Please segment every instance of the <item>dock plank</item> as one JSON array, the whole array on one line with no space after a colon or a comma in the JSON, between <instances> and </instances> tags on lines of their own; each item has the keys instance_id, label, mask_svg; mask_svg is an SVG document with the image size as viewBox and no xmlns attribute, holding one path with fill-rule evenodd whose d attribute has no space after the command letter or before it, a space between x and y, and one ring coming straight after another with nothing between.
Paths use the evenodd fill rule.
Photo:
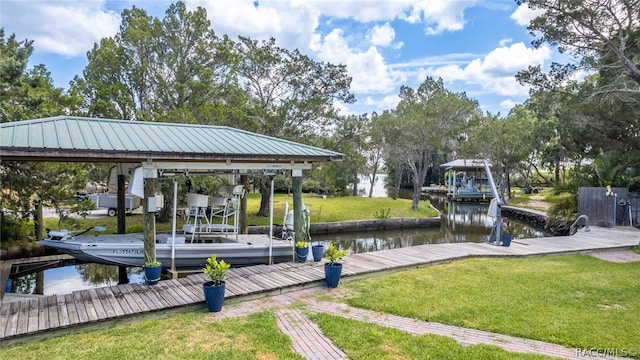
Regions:
<instances>
[{"instance_id":1,"label":"dock plank","mask_svg":"<svg viewBox=\"0 0 640 360\"><path fill-rule=\"evenodd\" d=\"M126 302L122 302L117 299L113 290L114 286L104 287L103 289L106 299L109 303L113 309L116 317L125 316L127 313L124 309Z\"/></svg>"},{"instance_id":2,"label":"dock plank","mask_svg":"<svg viewBox=\"0 0 640 360\"><path fill-rule=\"evenodd\" d=\"M176 279L171 280L167 280L166 285L173 289L181 298L185 299L186 303L191 303L199 301L199 295L202 293L195 294L192 290L192 286L186 286L181 282Z\"/></svg>"},{"instance_id":3,"label":"dock plank","mask_svg":"<svg viewBox=\"0 0 640 360\"><path fill-rule=\"evenodd\" d=\"M153 300L148 298L148 294L146 294L146 287L142 285L138 284L129 284L131 291L130 291L133 297L138 299L139 306L148 308L147 312L148 311L153 311L159 309L161 305Z\"/></svg>"},{"instance_id":4,"label":"dock plank","mask_svg":"<svg viewBox=\"0 0 640 360\"><path fill-rule=\"evenodd\" d=\"M77 313L78 317L78 322L81 323L85 323L89 322L89 317L86 310L85 304L79 291L74 291L72 294L74 303L76 304Z\"/></svg>"},{"instance_id":5,"label":"dock plank","mask_svg":"<svg viewBox=\"0 0 640 360\"><path fill-rule=\"evenodd\" d=\"M48 312L47 299L44 297L40 297L38 300L39 311L38 318L38 331L48 330L49 326L49 316Z\"/></svg>"},{"instance_id":6,"label":"dock plank","mask_svg":"<svg viewBox=\"0 0 640 360\"><path fill-rule=\"evenodd\" d=\"M9 317L10 303L0 303L0 335L4 336L6 330L8 326L9 321Z\"/></svg>"},{"instance_id":7,"label":"dock plank","mask_svg":"<svg viewBox=\"0 0 640 360\"><path fill-rule=\"evenodd\" d=\"M140 300L139 296L132 291L132 287L128 284L123 284L118 287L123 297L128 304L131 309L133 313L140 313L145 312L149 310Z\"/></svg>"},{"instance_id":8,"label":"dock plank","mask_svg":"<svg viewBox=\"0 0 640 360\"><path fill-rule=\"evenodd\" d=\"M38 330L39 324L39 319L38 321L39 313L39 299L35 298L37 299L29 299L29 308L28 325L27 332L34 332Z\"/></svg>"},{"instance_id":9,"label":"dock plank","mask_svg":"<svg viewBox=\"0 0 640 360\"><path fill-rule=\"evenodd\" d=\"M188 302L182 297L175 292L174 289L168 286L164 283L158 283L157 285L153 285L158 289L157 293L163 296L168 303L170 304L169 307L174 307L187 304Z\"/></svg>"},{"instance_id":10,"label":"dock plank","mask_svg":"<svg viewBox=\"0 0 640 360\"><path fill-rule=\"evenodd\" d=\"M58 312L58 306L56 296L48 296L46 297L47 301L47 306L49 318L49 323L50 327L48 328L55 328L60 327L60 324Z\"/></svg>"},{"instance_id":11,"label":"dock plank","mask_svg":"<svg viewBox=\"0 0 640 360\"><path fill-rule=\"evenodd\" d=\"M97 291L97 289L88 289L87 291L90 298L91 305L92 307L95 311L97 319L98 320L106 319L107 317L107 312L103 304L100 299L100 297Z\"/></svg>"},{"instance_id":12,"label":"dock plank","mask_svg":"<svg viewBox=\"0 0 640 360\"><path fill-rule=\"evenodd\" d=\"M99 320L100 318L94 305L90 294L88 290L83 290L78 292L87 314L88 320L89 321L91 322Z\"/></svg>"},{"instance_id":13,"label":"dock plank","mask_svg":"<svg viewBox=\"0 0 640 360\"><path fill-rule=\"evenodd\" d=\"M18 320L17 329L16 333L19 334L28 333L29 310L29 300L17 301L20 306Z\"/></svg>"},{"instance_id":14,"label":"dock plank","mask_svg":"<svg viewBox=\"0 0 640 360\"><path fill-rule=\"evenodd\" d=\"M125 296L122 291L122 287L118 286L117 286L110 287L111 290L114 296L114 297L120 305L125 315L129 315L139 312L133 310L131 305L128 300Z\"/></svg>"},{"instance_id":15,"label":"dock plank","mask_svg":"<svg viewBox=\"0 0 640 360\"><path fill-rule=\"evenodd\" d=\"M5 337L12 336L16 335L18 330L18 320L20 308L19 302L13 302L9 304L9 309L7 317L7 326L4 335Z\"/></svg>"},{"instance_id":16,"label":"dock plank","mask_svg":"<svg viewBox=\"0 0 640 360\"><path fill-rule=\"evenodd\" d=\"M139 289L138 293L142 301L154 310L160 309L164 308L167 304L156 295L157 294L150 289L149 290L149 286L143 285L138 285Z\"/></svg>"},{"instance_id":17,"label":"dock plank","mask_svg":"<svg viewBox=\"0 0 640 360\"><path fill-rule=\"evenodd\" d=\"M64 327L70 324L68 310L67 312L67 307L65 301L65 296L63 295L56 295L52 297L54 297L57 305L59 322L60 326Z\"/></svg>"},{"instance_id":18,"label":"dock plank","mask_svg":"<svg viewBox=\"0 0 640 360\"><path fill-rule=\"evenodd\" d=\"M74 299L73 294L65 294L64 296L64 300L66 305L69 322L70 325L75 324L80 322L78 314L77 309L76 303Z\"/></svg>"}]
</instances>

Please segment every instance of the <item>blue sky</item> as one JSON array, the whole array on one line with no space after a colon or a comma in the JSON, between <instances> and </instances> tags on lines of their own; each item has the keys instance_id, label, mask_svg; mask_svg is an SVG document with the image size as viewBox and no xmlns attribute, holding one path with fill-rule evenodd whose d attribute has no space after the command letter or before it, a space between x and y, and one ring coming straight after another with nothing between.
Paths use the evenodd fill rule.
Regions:
<instances>
[{"instance_id":1,"label":"blue sky","mask_svg":"<svg viewBox=\"0 0 640 360\"><path fill-rule=\"evenodd\" d=\"M354 104L336 104L342 112L360 114L394 108L398 101L398 89L403 85L415 88L428 76L441 77L450 91L461 92L478 101L483 110L506 115L513 106L527 99L529 90L515 81L514 74L530 65L541 65L546 69L559 55L549 47L533 48L526 26L536 14L524 6L518 7L514 0L294 0L185 0L189 10L199 6L206 9L214 31L219 35L227 34L236 40L238 34L260 40L275 37L278 46L297 49L319 61L345 64L353 79L351 91L358 101ZM44 63L51 73L55 86L66 88L75 75L81 75L86 63L86 54L101 38L115 35L119 28L121 11L134 5L161 19L171 1L133 0L3 0L0 4L0 21L7 34L15 33L17 38L34 40L35 52L31 59L32 64Z\"/></svg>"}]
</instances>

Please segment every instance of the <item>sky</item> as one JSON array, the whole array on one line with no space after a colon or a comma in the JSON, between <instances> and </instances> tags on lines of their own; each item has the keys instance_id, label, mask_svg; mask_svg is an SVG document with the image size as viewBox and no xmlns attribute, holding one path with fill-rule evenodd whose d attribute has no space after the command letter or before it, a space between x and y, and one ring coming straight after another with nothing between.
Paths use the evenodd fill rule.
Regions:
<instances>
[{"instance_id":1,"label":"sky","mask_svg":"<svg viewBox=\"0 0 640 360\"><path fill-rule=\"evenodd\" d=\"M213 29L219 37L225 34L236 40L238 35L260 40L275 38L278 46L301 51L317 61L346 65L352 79L351 91L356 97L355 104L337 104L342 114L364 114L396 108L400 86L406 85L415 89L429 76L442 79L447 89L454 92L465 92L468 97L477 100L483 111L506 116L511 108L528 98L529 88L518 83L513 76L530 65L540 65L545 69L560 56L557 51L545 45L536 49L531 44L533 37L526 28L532 18L539 14L510 0L241 0L184 0L188 9L205 8ZM81 75L87 63L86 53L102 38L114 36L119 30L122 10L136 6L161 19L172 1L156 0L0 0L0 23L7 35L14 33L18 40L34 40L34 51L29 65L44 64L50 72L55 86L67 89L74 76Z\"/></svg>"}]
</instances>

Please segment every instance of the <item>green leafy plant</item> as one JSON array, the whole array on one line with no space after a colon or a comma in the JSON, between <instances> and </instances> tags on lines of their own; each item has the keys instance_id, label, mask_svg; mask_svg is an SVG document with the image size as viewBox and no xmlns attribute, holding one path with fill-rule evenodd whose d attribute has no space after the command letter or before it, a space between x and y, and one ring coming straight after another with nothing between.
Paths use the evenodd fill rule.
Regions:
<instances>
[{"instance_id":1,"label":"green leafy plant","mask_svg":"<svg viewBox=\"0 0 640 360\"><path fill-rule=\"evenodd\" d=\"M207 263L203 270L203 271L216 286L222 285L225 279L226 275L226 271L230 268L230 264L227 263L223 260L218 261L216 253L207 259Z\"/></svg>"},{"instance_id":2,"label":"green leafy plant","mask_svg":"<svg viewBox=\"0 0 640 360\"><path fill-rule=\"evenodd\" d=\"M502 221L502 234L508 235L511 234L510 225L510 223L508 219L507 218L503 218Z\"/></svg>"},{"instance_id":3,"label":"green leafy plant","mask_svg":"<svg viewBox=\"0 0 640 360\"><path fill-rule=\"evenodd\" d=\"M390 218L390 214L391 208L388 208L385 212L384 208L383 210L378 210L374 213L374 217L379 220L389 219Z\"/></svg>"},{"instance_id":4,"label":"green leafy plant","mask_svg":"<svg viewBox=\"0 0 640 360\"><path fill-rule=\"evenodd\" d=\"M295 243L295 247L298 248L306 248L308 247L308 243L304 241L298 241Z\"/></svg>"},{"instance_id":5,"label":"green leafy plant","mask_svg":"<svg viewBox=\"0 0 640 360\"><path fill-rule=\"evenodd\" d=\"M346 249L338 249L333 243L329 243L328 245L328 249L326 252L326 256L329 262L329 266L333 266L337 263L336 262L340 260L347 254L348 250Z\"/></svg>"},{"instance_id":6,"label":"green leafy plant","mask_svg":"<svg viewBox=\"0 0 640 360\"><path fill-rule=\"evenodd\" d=\"M145 258L144 267L155 267L162 266L162 263L156 260L155 256L153 257L151 257L149 253L146 250L145 252Z\"/></svg>"}]
</instances>

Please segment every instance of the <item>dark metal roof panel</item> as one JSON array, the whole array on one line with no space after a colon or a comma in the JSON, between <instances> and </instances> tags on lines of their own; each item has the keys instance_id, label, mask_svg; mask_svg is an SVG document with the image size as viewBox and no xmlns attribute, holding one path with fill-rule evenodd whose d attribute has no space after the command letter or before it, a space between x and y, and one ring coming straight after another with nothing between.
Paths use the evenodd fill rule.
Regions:
<instances>
[{"instance_id":1,"label":"dark metal roof panel","mask_svg":"<svg viewBox=\"0 0 640 360\"><path fill-rule=\"evenodd\" d=\"M175 153L266 156L273 155L341 158L342 154L315 147L224 126L193 125L75 117L60 116L56 117L5 123L0 124L0 144L3 149L19 148L46 149L54 151L75 150L117 152L166 153Z\"/></svg>"}]
</instances>

